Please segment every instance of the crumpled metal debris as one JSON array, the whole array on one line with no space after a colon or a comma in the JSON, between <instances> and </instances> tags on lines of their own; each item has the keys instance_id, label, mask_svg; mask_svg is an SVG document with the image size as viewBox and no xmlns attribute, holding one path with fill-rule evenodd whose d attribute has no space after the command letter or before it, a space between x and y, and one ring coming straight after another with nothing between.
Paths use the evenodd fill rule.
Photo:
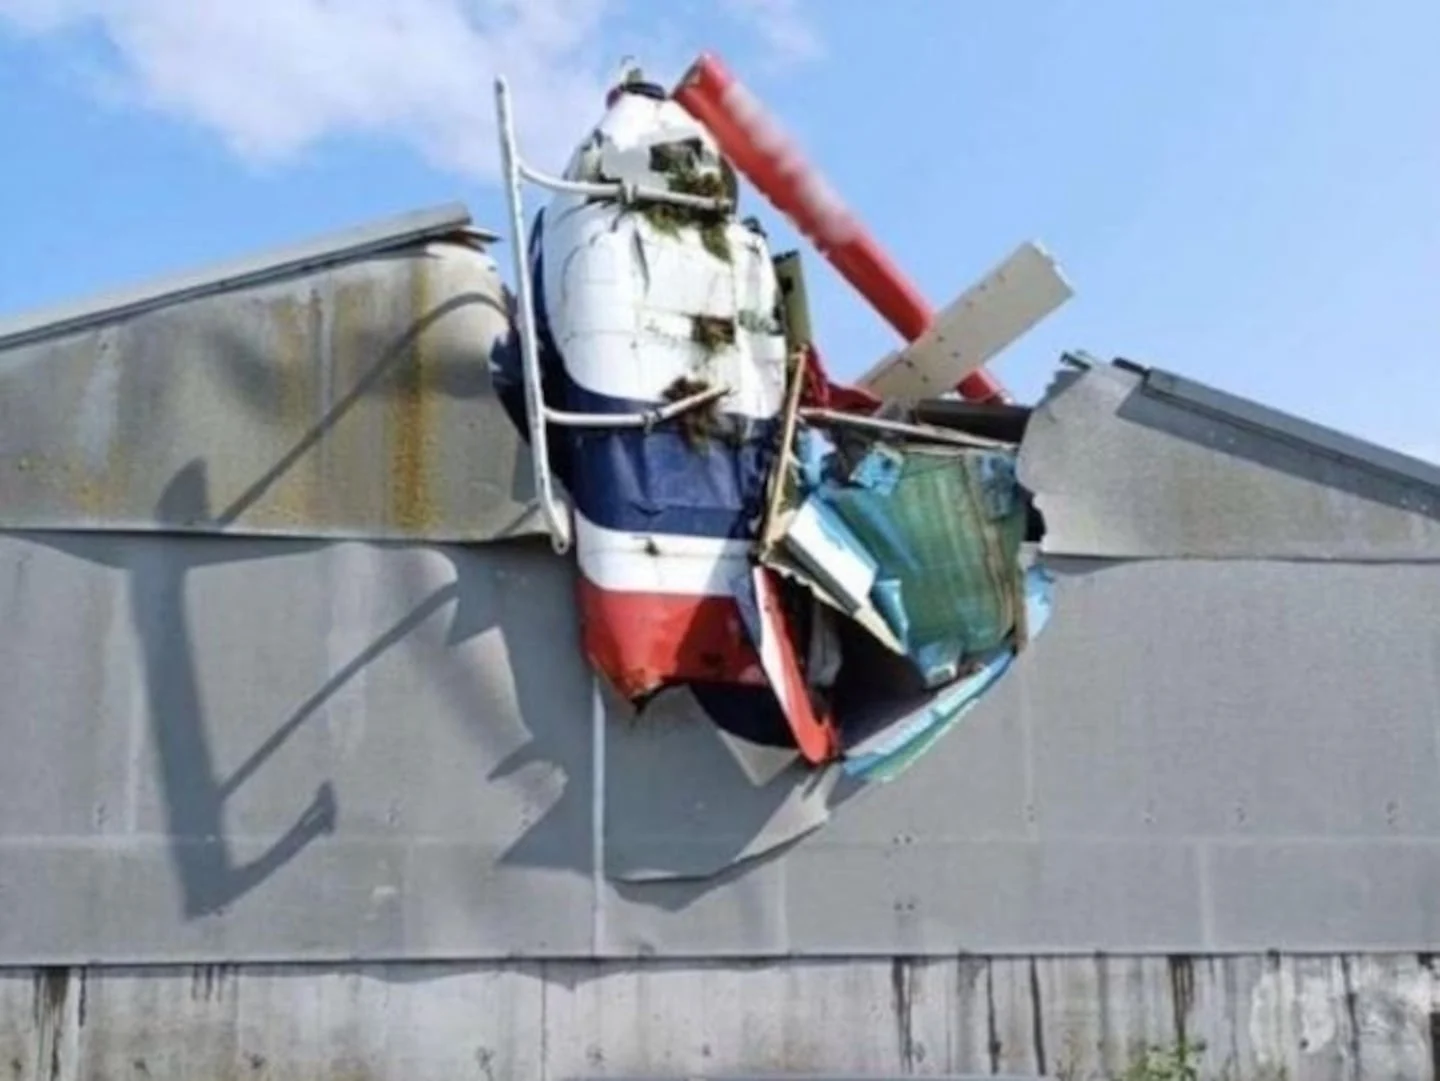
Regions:
<instances>
[{"instance_id":1,"label":"crumpled metal debris","mask_svg":"<svg viewBox=\"0 0 1440 1081\"><path fill-rule=\"evenodd\" d=\"M816 768L843 761L846 772L867 780L892 777L952 725L999 676L1037 628L1033 612L1045 580L1027 572L1020 556L1032 510L1016 476L1017 443L914 421L919 407L897 402L882 410L869 398L837 393L809 343L793 342L785 405L747 489L764 506L729 543L749 546L749 559L729 561L720 598L737 617L711 623L734 641L709 644L706 655L748 657L745 680L712 671L702 678L676 660L668 669L648 672L646 687L690 687L702 713L736 741L775 748ZM628 434L638 444L664 442L676 455L704 455L663 427ZM676 642L697 640L689 616L663 636ZM575 456L556 455L557 475L569 486ZM627 695L644 717L647 696ZM603 675L620 667L591 657Z\"/></svg>"},{"instance_id":2,"label":"crumpled metal debris","mask_svg":"<svg viewBox=\"0 0 1440 1081\"><path fill-rule=\"evenodd\" d=\"M1041 623L1049 599L1043 571L1027 572L1020 559L1029 511L1015 475L1017 448L1007 445L968 446L954 442L947 433L917 425L894 424L881 431L842 423L827 427L800 422L788 453L780 455L779 497L762 534L758 560L852 630L848 650L843 632L827 645L827 670L810 681L813 694L830 702L848 772L870 778L890 776L937 738L1000 674ZM855 629L902 663L895 665L867 655Z\"/></svg>"},{"instance_id":3,"label":"crumpled metal debris","mask_svg":"<svg viewBox=\"0 0 1440 1081\"><path fill-rule=\"evenodd\" d=\"M968 712L980 698L1008 669L1021 646L1018 642L1015 646L999 646L977 657L975 667L963 678L934 690L930 696L912 708L902 710L873 734L853 741L845 750L845 773L871 781L891 780L915 761ZM1040 633L1049 619L1053 581L1042 565L1034 564L1025 574L1026 627L1030 636Z\"/></svg>"},{"instance_id":4,"label":"crumpled metal debris","mask_svg":"<svg viewBox=\"0 0 1440 1081\"><path fill-rule=\"evenodd\" d=\"M938 686L959 677L962 660L1000 645L1020 623L1023 587L1017 555L1025 526L1025 512L1015 479L1015 451L925 444L899 444L870 436L842 432L838 439L820 429L806 428L799 435L799 487L803 497L786 527L782 542L832 597L838 593L852 609L868 605L884 626L884 639L916 665L926 686Z\"/></svg>"}]
</instances>

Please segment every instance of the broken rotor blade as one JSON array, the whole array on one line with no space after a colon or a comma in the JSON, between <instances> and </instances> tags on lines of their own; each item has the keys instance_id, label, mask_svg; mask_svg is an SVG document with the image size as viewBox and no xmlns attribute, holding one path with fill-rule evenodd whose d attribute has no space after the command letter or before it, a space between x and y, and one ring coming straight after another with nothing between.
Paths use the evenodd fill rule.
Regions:
<instances>
[{"instance_id":1,"label":"broken rotor blade","mask_svg":"<svg viewBox=\"0 0 1440 1081\"><path fill-rule=\"evenodd\" d=\"M944 309L917 340L879 363L859 381L859 385L886 400L914 401L947 393L1073 296L1073 290L1050 255L1038 245L1027 241L991 272Z\"/></svg>"},{"instance_id":2,"label":"broken rotor blade","mask_svg":"<svg viewBox=\"0 0 1440 1081\"><path fill-rule=\"evenodd\" d=\"M750 91L712 54L702 54L682 76L671 97L708 128L725 157L805 236L850 285L858 291L906 341L916 341L934 321L934 311L918 289L830 187ZM972 370L956 388L966 398L979 401L1005 401L1008 397L996 378L982 370Z\"/></svg>"}]
</instances>

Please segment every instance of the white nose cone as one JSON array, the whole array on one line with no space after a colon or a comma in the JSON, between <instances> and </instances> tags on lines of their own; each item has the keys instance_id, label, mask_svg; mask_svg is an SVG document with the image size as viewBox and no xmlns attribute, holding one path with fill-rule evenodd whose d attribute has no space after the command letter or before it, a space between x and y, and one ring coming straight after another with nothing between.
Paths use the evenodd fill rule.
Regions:
<instances>
[{"instance_id":1,"label":"white nose cone","mask_svg":"<svg viewBox=\"0 0 1440 1081\"><path fill-rule=\"evenodd\" d=\"M565 172L566 179L585 181L608 181L661 189L670 188L677 153L686 156L694 172L724 174L728 191L733 198L735 186L716 143L707 129L656 85L640 80L635 68L608 96L608 109L587 140L576 150Z\"/></svg>"}]
</instances>

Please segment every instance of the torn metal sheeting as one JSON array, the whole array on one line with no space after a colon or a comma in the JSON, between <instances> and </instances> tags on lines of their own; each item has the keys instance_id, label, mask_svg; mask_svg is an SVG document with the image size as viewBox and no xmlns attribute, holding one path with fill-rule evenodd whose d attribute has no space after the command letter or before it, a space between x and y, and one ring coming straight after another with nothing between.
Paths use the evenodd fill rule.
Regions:
<instances>
[{"instance_id":1,"label":"torn metal sheeting","mask_svg":"<svg viewBox=\"0 0 1440 1081\"><path fill-rule=\"evenodd\" d=\"M777 749L770 749L769 778L757 785L733 755L733 738L708 721L689 694L677 694L651 704L634 722L611 721L606 750L621 756L616 762L634 784L607 785L605 805L605 855L607 875L621 882L697 879L702 880L793 842L823 825L830 816L829 800L840 774L834 766L817 771L790 758L787 766L776 771Z\"/></svg>"},{"instance_id":2,"label":"torn metal sheeting","mask_svg":"<svg viewBox=\"0 0 1440 1081\"><path fill-rule=\"evenodd\" d=\"M794 749L763 745L736 735L716 726L708 726L713 729L723 745L727 748L751 785L757 787L762 787L773 781L798 760L798 754Z\"/></svg>"},{"instance_id":3,"label":"torn metal sheeting","mask_svg":"<svg viewBox=\"0 0 1440 1081\"><path fill-rule=\"evenodd\" d=\"M931 693L922 704L906 708L897 719L884 718L883 727L866 737L851 743L846 749L845 773L872 781L891 781L928 751L981 697L1007 670L1017 654L1014 647L1000 647L982 657L980 667L970 674ZM1051 608L1052 577L1042 566L1032 566L1026 574L1026 628L1030 639L1040 633L1048 621Z\"/></svg>"},{"instance_id":4,"label":"torn metal sheeting","mask_svg":"<svg viewBox=\"0 0 1440 1081\"><path fill-rule=\"evenodd\" d=\"M274 250L49 309L0 319L0 350L21 345L33 340L74 333L93 325L135 315L153 308L262 284L293 274L309 273L340 261L362 258L448 236L464 236L481 245L498 239L495 234L474 227L466 206L456 203L409 213Z\"/></svg>"},{"instance_id":5,"label":"torn metal sheeting","mask_svg":"<svg viewBox=\"0 0 1440 1081\"><path fill-rule=\"evenodd\" d=\"M765 566L787 580L804 588L818 601L862 627L875 639L897 654L904 653L904 645L887 623L883 615L869 601L858 607L851 607L828 590L819 578L798 559L790 557L785 548L777 548L761 560ZM782 527L787 518L783 514L780 519Z\"/></svg>"},{"instance_id":6,"label":"torn metal sheeting","mask_svg":"<svg viewBox=\"0 0 1440 1081\"><path fill-rule=\"evenodd\" d=\"M1115 558L1205 558L1394 561L1440 559L1440 470L1170 375L1111 365L1063 374L1032 413L1019 458L1020 477L1046 521L1043 551L1053 554Z\"/></svg>"},{"instance_id":7,"label":"torn metal sheeting","mask_svg":"<svg viewBox=\"0 0 1440 1081\"><path fill-rule=\"evenodd\" d=\"M382 234L325 258L317 247L280 264L287 272L273 281L260 273L132 314L72 331L35 337L0 351L0 527L12 529L142 530L477 541L542 532L534 500L528 450L491 384L493 354L513 347L504 288L492 258L468 244L428 239L423 221L377 253ZM428 229L454 226L454 218L434 217Z\"/></svg>"},{"instance_id":8,"label":"torn metal sheeting","mask_svg":"<svg viewBox=\"0 0 1440 1081\"><path fill-rule=\"evenodd\" d=\"M776 500L766 532L772 540L759 559L777 573L810 589L818 620L834 609L870 632L874 640L911 663L908 671L874 663L862 649L850 657L837 633L827 672L807 671L810 686L830 691L848 772L867 777L893 777L929 747L975 697L1002 673L1010 655L1028 639L1019 555L1029 511L1014 483L1014 450L982 451L885 442L876 433L838 432L835 437L807 425L798 430L771 484ZM771 671L771 679L798 734L811 717L810 696ZM908 685L918 680L921 688L945 688L929 696ZM962 678L978 665L975 677Z\"/></svg>"},{"instance_id":9,"label":"torn metal sheeting","mask_svg":"<svg viewBox=\"0 0 1440 1081\"><path fill-rule=\"evenodd\" d=\"M1028 242L1017 248L1007 259L938 314L921 338L880 362L858 382L862 387L885 399L913 401L946 393L1067 301L1074 293L1053 259L1041 246Z\"/></svg>"},{"instance_id":10,"label":"torn metal sheeting","mask_svg":"<svg viewBox=\"0 0 1440 1081\"><path fill-rule=\"evenodd\" d=\"M962 661L995 648L1015 632L1023 605L1019 548L1024 535L1026 509L1014 482L1013 452L965 450L858 440L852 435L836 442L816 429L804 428L797 437L795 486L801 503L790 510L779 542L790 558L784 572L801 574L816 585L816 593L867 625L882 624L887 631L882 640L910 658L928 686L937 686L958 678Z\"/></svg>"},{"instance_id":11,"label":"torn metal sheeting","mask_svg":"<svg viewBox=\"0 0 1440 1081\"><path fill-rule=\"evenodd\" d=\"M820 766L833 760L838 750L838 734L834 729L828 712L818 706L806 678L801 655L805 648L791 613L782 601L779 577L763 566L754 566L746 577L748 583L738 581L734 591L745 630L753 646L800 756L813 766Z\"/></svg>"},{"instance_id":12,"label":"torn metal sheeting","mask_svg":"<svg viewBox=\"0 0 1440 1081\"><path fill-rule=\"evenodd\" d=\"M958 452L911 448L904 453L903 469L890 496L857 484L824 492L867 549L884 555L874 596L928 683L953 679L961 659L993 648L1014 632L1023 602L1018 553L1024 530L1024 506L1014 486L1012 457L994 452Z\"/></svg>"},{"instance_id":13,"label":"torn metal sheeting","mask_svg":"<svg viewBox=\"0 0 1440 1081\"><path fill-rule=\"evenodd\" d=\"M792 512L784 536L784 543L828 595L838 598L845 611L854 611L867 604L874 585L879 565L834 511L817 498L810 497Z\"/></svg>"}]
</instances>

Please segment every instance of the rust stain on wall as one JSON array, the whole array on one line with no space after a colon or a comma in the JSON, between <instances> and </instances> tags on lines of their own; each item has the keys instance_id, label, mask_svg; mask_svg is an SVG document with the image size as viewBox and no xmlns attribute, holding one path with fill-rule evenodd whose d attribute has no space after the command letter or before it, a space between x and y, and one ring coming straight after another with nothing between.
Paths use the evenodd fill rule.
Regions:
<instances>
[{"instance_id":1,"label":"rust stain on wall","mask_svg":"<svg viewBox=\"0 0 1440 1081\"><path fill-rule=\"evenodd\" d=\"M275 352L269 360L277 370L280 395L276 404L278 417L289 439L299 446L319 419L310 415L309 404L316 400L314 346L318 342L319 298L312 291L306 304L293 296L275 300L270 314L276 331ZM277 480L262 519L269 525L296 526L314 518L318 483L322 468L320 448L324 441L301 454Z\"/></svg>"},{"instance_id":2,"label":"rust stain on wall","mask_svg":"<svg viewBox=\"0 0 1440 1081\"><path fill-rule=\"evenodd\" d=\"M411 304L415 330L406 355L398 358L391 409L390 503L394 522L405 531L418 534L428 529L438 518L430 487L428 474L435 442L432 359L424 322L430 315L430 287L428 266L420 260L411 269Z\"/></svg>"}]
</instances>

